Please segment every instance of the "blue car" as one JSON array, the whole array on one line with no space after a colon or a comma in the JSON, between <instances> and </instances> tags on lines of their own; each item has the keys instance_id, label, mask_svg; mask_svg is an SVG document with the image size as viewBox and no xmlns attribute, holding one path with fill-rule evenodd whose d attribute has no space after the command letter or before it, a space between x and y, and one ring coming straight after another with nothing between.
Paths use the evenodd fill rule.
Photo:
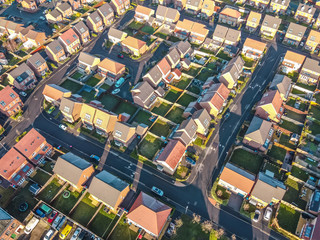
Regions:
<instances>
[{"instance_id":1,"label":"blue car","mask_svg":"<svg viewBox=\"0 0 320 240\"><path fill-rule=\"evenodd\" d=\"M41 218L44 218L46 216L44 212L39 209L37 209L35 213Z\"/></svg>"}]
</instances>

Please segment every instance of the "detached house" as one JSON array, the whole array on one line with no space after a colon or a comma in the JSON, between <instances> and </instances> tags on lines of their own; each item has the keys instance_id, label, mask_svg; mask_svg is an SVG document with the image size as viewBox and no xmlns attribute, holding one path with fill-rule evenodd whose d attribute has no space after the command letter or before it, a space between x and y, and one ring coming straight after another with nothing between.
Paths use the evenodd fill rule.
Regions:
<instances>
[{"instance_id":1,"label":"detached house","mask_svg":"<svg viewBox=\"0 0 320 240\"><path fill-rule=\"evenodd\" d=\"M288 77L284 75L278 74L276 74L269 87L270 90L278 90L283 101L285 101L287 100L290 93L292 80Z\"/></svg>"},{"instance_id":2,"label":"detached house","mask_svg":"<svg viewBox=\"0 0 320 240\"><path fill-rule=\"evenodd\" d=\"M193 54L193 48L192 48L190 43L187 41L181 41L179 42L178 42L172 45L170 49L175 48L177 49L180 54L180 57L183 58L190 58Z\"/></svg>"},{"instance_id":3,"label":"detached house","mask_svg":"<svg viewBox=\"0 0 320 240\"><path fill-rule=\"evenodd\" d=\"M220 47L221 47L225 40L228 30L228 28L224 26L217 24L215 29L213 33L212 40L211 48L215 50L216 50Z\"/></svg>"},{"instance_id":4,"label":"detached house","mask_svg":"<svg viewBox=\"0 0 320 240\"><path fill-rule=\"evenodd\" d=\"M58 37L59 41L62 45L64 47L65 51L71 54L75 53L80 49L81 45L80 40L78 36L72 28L71 28L65 32L61 35Z\"/></svg>"},{"instance_id":5,"label":"detached house","mask_svg":"<svg viewBox=\"0 0 320 240\"><path fill-rule=\"evenodd\" d=\"M215 12L215 2L212 0L204 0L202 5L201 12L201 16L205 17L206 18L212 17Z\"/></svg>"},{"instance_id":6,"label":"detached house","mask_svg":"<svg viewBox=\"0 0 320 240\"><path fill-rule=\"evenodd\" d=\"M241 31L230 28L229 28L225 37L225 40L223 46L237 46L240 40L241 36Z\"/></svg>"},{"instance_id":7,"label":"detached house","mask_svg":"<svg viewBox=\"0 0 320 240\"><path fill-rule=\"evenodd\" d=\"M195 122L197 126L197 133L201 135L206 136L208 132L210 126L211 118L211 117L206 109L202 109L195 111L192 116L192 118Z\"/></svg>"},{"instance_id":8,"label":"detached house","mask_svg":"<svg viewBox=\"0 0 320 240\"><path fill-rule=\"evenodd\" d=\"M40 133L33 128L24 136L23 136L21 140L13 147L18 151L31 162L36 165L42 163L46 156L50 156L51 153L53 148Z\"/></svg>"},{"instance_id":9,"label":"detached house","mask_svg":"<svg viewBox=\"0 0 320 240\"><path fill-rule=\"evenodd\" d=\"M148 49L147 43L143 41L130 36L128 36L121 42L122 48L122 50L127 53L136 56L140 56L144 54Z\"/></svg>"},{"instance_id":10,"label":"detached house","mask_svg":"<svg viewBox=\"0 0 320 240\"><path fill-rule=\"evenodd\" d=\"M316 9L317 8L312 7L312 6L301 3L300 3L294 16L296 20L310 24L309 23L313 20L313 16L315 15Z\"/></svg>"},{"instance_id":11,"label":"detached house","mask_svg":"<svg viewBox=\"0 0 320 240\"><path fill-rule=\"evenodd\" d=\"M244 60L239 56L235 58L234 58L230 61L226 67L222 72L220 76L219 81L227 86L227 88L232 89L233 87L237 85L237 81L239 78L242 72L244 65Z\"/></svg>"},{"instance_id":12,"label":"detached house","mask_svg":"<svg viewBox=\"0 0 320 240\"><path fill-rule=\"evenodd\" d=\"M228 96L229 96L230 90L222 83L216 83L218 84L214 84L209 88L201 99L199 103L202 108L206 109L211 116L216 117L217 117L220 112L222 111L224 106L226 105Z\"/></svg>"},{"instance_id":13,"label":"detached house","mask_svg":"<svg viewBox=\"0 0 320 240\"><path fill-rule=\"evenodd\" d=\"M121 42L127 37L127 33L124 32L115 28L111 27L110 28L108 32L108 40L114 44L120 43Z\"/></svg>"},{"instance_id":14,"label":"detached house","mask_svg":"<svg viewBox=\"0 0 320 240\"><path fill-rule=\"evenodd\" d=\"M138 5L135 10L135 16L134 14L135 21L140 22L148 22L151 16L152 17L154 15L155 11L153 9L142 6L143 5Z\"/></svg>"},{"instance_id":15,"label":"detached house","mask_svg":"<svg viewBox=\"0 0 320 240\"><path fill-rule=\"evenodd\" d=\"M66 2L59 4L56 8L62 15L63 18L70 18L73 13L72 7Z\"/></svg>"},{"instance_id":16,"label":"detached house","mask_svg":"<svg viewBox=\"0 0 320 240\"><path fill-rule=\"evenodd\" d=\"M10 86L7 86L1 90L0 91L0 112L5 115L9 117L14 115L20 111L22 110L23 104L19 96Z\"/></svg>"},{"instance_id":17,"label":"detached house","mask_svg":"<svg viewBox=\"0 0 320 240\"><path fill-rule=\"evenodd\" d=\"M69 153L59 156L53 169L53 172L62 180L69 183L76 191L81 191L84 185L94 172L94 168L92 164L83 159L78 156L74 155L73 153L69 152Z\"/></svg>"},{"instance_id":18,"label":"detached house","mask_svg":"<svg viewBox=\"0 0 320 240\"><path fill-rule=\"evenodd\" d=\"M265 15L265 17L261 25L260 32L261 35L268 37L273 39L277 32L282 21L280 18L274 17L270 15Z\"/></svg>"},{"instance_id":19,"label":"detached house","mask_svg":"<svg viewBox=\"0 0 320 240\"><path fill-rule=\"evenodd\" d=\"M60 62L66 59L66 57L64 49L61 44L60 44L58 40L54 40L53 42L49 43L46 47L45 51L50 60L54 61L55 62Z\"/></svg>"},{"instance_id":20,"label":"detached house","mask_svg":"<svg viewBox=\"0 0 320 240\"><path fill-rule=\"evenodd\" d=\"M23 90L31 89L35 87L35 83L37 82L36 77L34 73L30 67L28 67L26 63L23 63L16 68L8 73L7 76L8 79L10 84L14 85L17 89L21 90L25 91Z\"/></svg>"},{"instance_id":21,"label":"detached house","mask_svg":"<svg viewBox=\"0 0 320 240\"><path fill-rule=\"evenodd\" d=\"M196 138L197 126L196 122L191 118L184 120L180 125L176 132L174 134L172 138L180 141L186 146L190 145Z\"/></svg>"},{"instance_id":22,"label":"detached house","mask_svg":"<svg viewBox=\"0 0 320 240\"><path fill-rule=\"evenodd\" d=\"M22 7L23 10L28 12L33 13L37 11L38 9L36 2L37 1L31 0L22 0L20 3Z\"/></svg>"},{"instance_id":23,"label":"detached house","mask_svg":"<svg viewBox=\"0 0 320 240\"><path fill-rule=\"evenodd\" d=\"M243 144L250 146L250 147L263 152L267 150L272 138L273 132L272 123L255 116L252 120L249 127L246 132L243 139Z\"/></svg>"},{"instance_id":24,"label":"detached house","mask_svg":"<svg viewBox=\"0 0 320 240\"><path fill-rule=\"evenodd\" d=\"M320 43L320 32L313 30L311 30L308 37L305 45L305 49L309 51L314 52L318 47Z\"/></svg>"},{"instance_id":25,"label":"detached house","mask_svg":"<svg viewBox=\"0 0 320 240\"><path fill-rule=\"evenodd\" d=\"M103 21L101 17L98 12L99 11L94 11L87 17L86 22L87 25L91 31L93 31L97 33L102 31L104 26L103 23Z\"/></svg>"},{"instance_id":26,"label":"detached house","mask_svg":"<svg viewBox=\"0 0 320 240\"><path fill-rule=\"evenodd\" d=\"M109 3L106 3L97 9L97 11L100 15L102 19L105 26L111 25L114 20L114 12L112 8Z\"/></svg>"},{"instance_id":27,"label":"detached house","mask_svg":"<svg viewBox=\"0 0 320 240\"><path fill-rule=\"evenodd\" d=\"M224 23L230 25L234 27L239 25L240 23L241 17L241 13L238 11L234 9L227 7L225 7L219 14L219 18L218 22L220 23Z\"/></svg>"},{"instance_id":28,"label":"detached house","mask_svg":"<svg viewBox=\"0 0 320 240\"><path fill-rule=\"evenodd\" d=\"M79 21L73 28L73 29L77 34L79 37L82 44L83 44L89 41L90 39L90 35L88 27L87 27L83 21Z\"/></svg>"},{"instance_id":29,"label":"detached house","mask_svg":"<svg viewBox=\"0 0 320 240\"><path fill-rule=\"evenodd\" d=\"M303 65L299 76L299 80L302 82L309 84L317 84L320 76L320 68L319 61L310 58L306 58L306 59Z\"/></svg>"},{"instance_id":30,"label":"detached house","mask_svg":"<svg viewBox=\"0 0 320 240\"><path fill-rule=\"evenodd\" d=\"M46 18L49 23L58 23L63 21L63 16L60 11L56 10L58 9L53 9L52 11L48 12L45 16Z\"/></svg>"},{"instance_id":31,"label":"detached house","mask_svg":"<svg viewBox=\"0 0 320 240\"><path fill-rule=\"evenodd\" d=\"M121 15L125 13L127 9L128 10L130 6L130 0L111 0L111 2L110 3L115 12L119 15Z\"/></svg>"},{"instance_id":32,"label":"detached house","mask_svg":"<svg viewBox=\"0 0 320 240\"><path fill-rule=\"evenodd\" d=\"M27 48L28 49L34 47L38 47L42 45L43 45L47 38L44 32L40 32L34 31L30 29L22 38L22 31L19 33L21 33L22 41L24 42L23 47Z\"/></svg>"},{"instance_id":33,"label":"detached house","mask_svg":"<svg viewBox=\"0 0 320 240\"><path fill-rule=\"evenodd\" d=\"M37 52L27 60L27 64L34 72L38 77L44 76L49 70L46 60Z\"/></svg>"},{"instance_id":34,"label":"detached house","mask_svg":"<svg viewBox=\"0 0 320 240\"><path fill-rule=\"evenodd\" d=\"M262 58L266 49L267 44L250 38L246 38L246 39L243 46L242 53L244 55L247 57L255 60L260 59Z\"/></svg>"},{"instance_id":35,"label":"detached house","mask_svg":"<svg viewBox=\"0 0 320 240\"><path fill-rule=\"evenodd\" d=\"M219 182L218 180L218 185L219 185L240 196L245 197L250 193L254 185L255 181L255 176L252 174L230 163L227 163L224 167L220 175Z\"/></svg>"},{"instance_id":36,"label":"detached house","mask_svg":"<svg viewBox=\"0 0 320 240\"><path fill-rule=\"evenodd\" d=\"M46 84L42 94L44 95L45 100L57 106L59 106L61 101L63 97L67 98L71 97L72 94L70 90L65 89L55 84Z\"/></svg>"},{"instance_id":37,"label":"detached house","mask_svg":"<svg viewBox=\"0 0 320 240\"><path fill-rule=\"evenodd\" d=\"M186 3L185 8L186 12L188 12L195 15L199 13L202 8L203 2L203 0L187 0Z\"/></svg>"},{"instance_id":38,"label":"detached house","mask_svg":"<svg viewBox=\"0 0 320 240\"><path fill-rule=\"evenodd\" d=\"M100 58L99 58L88 53L82 51L79 56L78 58L78 62L77 66L79 70L86 73L87 74L89 74L96 71L100 62Z\"/></svg>"},{"instance_id":39,"label":"detached house","mask_svg":"<svg viewBox=\"0 0 320 240\"><path fill-rule=\"evenodd\" d=\"M113 133L113 137L116 145L119 146L123 146L128 147L134 139L136 136L136 128L126 123L122 122L116 122Z\"/></svg>"},{"instance_id":40,"label":"detached house","mask_svg":"<svg viewBox=\"0 0 320 240\"><path fill-rule=\"evenodd\" d=\"M252 11L250 11L250 13L247 19L246 25L246 29L250 31L251 32L252 32L256 31L260 23L261 17L262 15L259 13Z\"/></svg>"},{"instance_id":41,"label":"detached house","mask_svg":"<svg viewBox=\"0 0 320 240\"><path fill-rule=\"evenodd\" d=\"M98 65L98 69L97 71L102 77L107 78L114 82L118 80L121 76L122 77L125 72L125 65L122 64L114 61L108 58L104 58Z\"/></svg>"},{"instance_id":42,"label":"detached house","mask_svg":"<svg viewBox=\"0 0 320 240\"><path fill-rule=\"evenodd\" d=\"M275 122L279 122L283 113L284 109L282 105L283 101L278 90L273 90L267 92L263 95L261 99L258 103L256 107L256 110L255 115L263 119Z\"/></svg>"},{"instance_id":43,"label":"detached house","mask_svg":"<svg viewBox=\"0 0 320 240\"><path fill-rule=\"evenodd\" d=\"M282 67L281 65L282 72L286 73L287 74L294 71L299 71L299 70L304 62L306 57L305 56L288 50L286 53L282 62Z\"/></svg>"},{"instance_id":44,"label":"detached house","mask_svg":"<svg viewBox=\"0 0 320 240\"><path fill-rule=\"evenodd\" d=\"M148 82L149 81L142 81L137 84L131 91L134 103L144 108L149 109L152 107L155 102L157 102L158 97L163 97L165 93L166 92L162 89L164 88L159 87L155 90Z\"/></svg>"},{"instance_id":45,"label":"detached house","mask_svg":"<svg viewBox=\"0 0 320 240\"><path fill-rule=\"evenodd\" d=\"M82 103L73 98L66 97L62 97L59 109L62 114L67 122L73 123L77 121L80 117L82 107Z\"/></svg>"},{"instance_id":46,"label":"detached house","mask_svg":"<svg viewBox=\"0 0 320 240\"><path fill-rule=\"evenodd\" d=\"M286 11L289 5L290 1L291 0L271 0L270 5L270 10L271 12L276 13L285 14Z\"/></svg>"},{"instance_id":47,"label":"detached house","mask_svg":"<svg viewBox=\"0 0 320 240\"><path fill-rule=\"evenodd\" d=\"M117 213L120 205L129 192L130 190L129 184L120 179L114 175L104 170L94 176L89 186L88 191L90 194L89 198L94 200L100 202L108 207L113 213Z\"/></svg>"},{"instance_id":48,"label":"detached house","mask_svg":"<svg viewBox=\"0 0 320 240\"><path fill-rule=\"evenodd\" d=\"M296 46L298 46L301 41L302 40L307 29L307 27L294 23L291 22L287 30L285 37L283 41L289 44Z\"/></svg>"}]
</instances>

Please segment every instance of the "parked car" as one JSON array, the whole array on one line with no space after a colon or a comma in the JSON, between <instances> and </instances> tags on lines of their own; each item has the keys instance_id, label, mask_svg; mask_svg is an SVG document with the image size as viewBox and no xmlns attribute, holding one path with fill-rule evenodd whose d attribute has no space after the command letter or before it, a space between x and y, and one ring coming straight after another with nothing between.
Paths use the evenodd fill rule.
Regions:
<instances>
[{"instance_id":1,"label":"parked car","mask_svg":"<svg viewBox=\"0 0 320 240\"><path fill-rule=\"evenodd\" d=\"M41 218L44 218L46 216L44 212L39 209L36 209L35 213Z\"/></svg>"},{"instance_id":2,"label":"parked car","mask_svg":"<svg viewBox=\"0 0 320 240\"><path fill-rule=\"evenodd\" d=\"M120 89L118 87L116 90L115 88L112 92L113 95L114 93L114 95L120 92Z\"/></svg>"},{"instance_id":3,"label":"parked car","mask_svg":"<svg viewBox=\"0 0 320 240\"><path fill-rule=\"evenodd\" d=\"M254 218L253 216L253 221L256 222L258 222L260 219L261 215L261 211L260 210L256 210L255 213Z\"/></svg>"},{"instance_id":4,"label":"parked car","mask_svg":"<svg viewBox=\"0 0 320 240\"><path fill-rule=\"evenodd\" d=\"M269 221L271 219L272 213L272 209L270 206L266 208L264 216L264 220Z\"/></svg>"},{"instance_id":5,"label":"parked car","mask_svg":"<svg viewBox=\"0 0 320 240\"><path fill-rule=\"evenodd\" d=\"M48 113L51 114L55 109L55 107L53 106L49 108Z\"/></svg>"},{"instance_id":6,"label":"parked car","mask_svg":"<svg viewBox=\"0 0 320 240\"><path fill-rule=\"evenodd\" d=\"M125 79L122 77L118 80L117 81L115 84L115 87L118 88L124 83Z\"/></svg>"},{"instance_id":7,"label":"parked car","mask_svg":"<svg viewBox=\"0 0 320 240\"><path fill-rule=\"evenodd\" d=\"M119 56L117 57L123 59L124 57L125 56L121 53L120 53L116 56Z\"/></svg>"},{"instance_id":8,"label":"parked car","mask_svg":"<svg viewBox=\"0 0 320 240\"><path fill-rule=\"evenodd\" d=\"M84 230L82 230L79 235L78 234L77 240L83 240L87 232Z\"/></svg>"},{"instance_id":9,"label":"parked car","mask_svg":"<svg viewBox=\"0 0 320 240\"><path fill-rule=\"evenodd\" d=\"M53 211L49 217L48 220L49 223L52 223L55 218L57 217L58 213L57 211Z\"/></svg>"},{"instance_id":10,"label":"parked car","mask_svg":"<svg viewBox=\"0 0 320 240\"><path fill-rule=\"evenodd\" d=\"M76 240L79 234L81 233L82 229L79 227L78 227L73 234L70 240Z\"/></svg>"},{"instance_id":11,"label":"parked car","mask_svg":"<svg viewBox=\"0 0 320 240\"><path fill-rule=\"evenodd\" d=\"M55 219L52 225L53 228L56 228L60 222L62 220L63 216L62 214L59 214Z\"/></svg>"},{"instance_id":12,"label":"parked car","mask_svg":"<svg viewBox=\"0 0 320 240\"><path fill-rule=\"evenodd\" d=\"M155 193L160 196L164 196L162 195L164 194L162 190L154 186L153 186L151 190Z\"/></svg>"},{"instance_id":13,"label":"parked car","mask_svg":"<svg viewBox=\"0 0 320 240\"><path fill-rule=\"evenodd\" d=\"M67 130L67 126L63 124L61 124L60 123L59 128L65 131Z\"/></svg>"},{"instance_id":14,"label":"parked car","mask_svg":"<svg viewBox=\"0 0 320 240\"><path fill-rule=\"evenodd\" d=\"M24 231L25 234L30 234L32 231L36 226L39 222L41 220L37 219L39 218L33 217L28 223L25 228Z\"/></svg>"},{"instance_id":15,"label":"parked car","mask_svg":"<svg viewBox=\"0 0 320 240\"><path fill-rule=\"evenodd\" d=\"M50 240L52 237L55 231L52 229L48 230L48 231L44 237L43 239L46 240Z\"/></svg>"},{"instance_id":16,"label":"parked car","mask_svg":"<svg viewBox=\"0 0 320 240\"><path fill-rule=\"evenodd\" d=\"M24 97L28 96L27 95L26 92L22 91L18 93L20 94L20 95Z\"/></svg>"},{"instance_id":17,"label":"parked car","mask_svg":"<svg viewBox=\"0 0 320 240\"><path fill-rule=\"evenodd\" d=\"M100 161L100 157L97 156L93 154L89 157L92 159L97 160L95 161Z\"/></svg>"},{"instance_id":18,"label":"parked car","mask_svg":"<svg viewBox=\"0 0 320 240\"><path fill-rule=\"evenodd\" d=\"M64 215L61 220L57 226L56 229L59 231L66 221L67 219Z\"/></svg>"}]
</instances>

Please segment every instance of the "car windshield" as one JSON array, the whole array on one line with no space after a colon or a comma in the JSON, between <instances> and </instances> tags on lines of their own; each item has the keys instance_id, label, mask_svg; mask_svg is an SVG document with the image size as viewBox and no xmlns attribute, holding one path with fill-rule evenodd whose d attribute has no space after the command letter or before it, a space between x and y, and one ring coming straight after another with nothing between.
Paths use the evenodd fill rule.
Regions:
<instances>
[{"instance_id":1,"label":"car windshield","mask_svg":"<svg viewBox=\"0 0 320 240\"><path fill-rule=\"evenodd\" d=\"M258 219L259 215L257 212L254 216L254 219Z\"/></svg>"}]
</instances>

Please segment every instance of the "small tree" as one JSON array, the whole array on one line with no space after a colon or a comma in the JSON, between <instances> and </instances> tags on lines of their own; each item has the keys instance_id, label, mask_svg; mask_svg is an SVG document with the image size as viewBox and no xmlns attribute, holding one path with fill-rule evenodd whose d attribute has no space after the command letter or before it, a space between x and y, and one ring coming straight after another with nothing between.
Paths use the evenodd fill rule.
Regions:
<instances>
[{"instance_id":1,"label":"small tree","mask_svg":"<svg viewBox=\"0 0 320 240\"><path fill-rule=\"evenodd\" d=\"M225 233L224 229L220 228L220 230L219 228L216 234L216 235L218 239L222 237Z\"/></svg>"},{"instance_id":2,"label":"small tree","mask_svg":"<svg viewBox=\"0 0 320 240\"><path fill-rule=\"evenodd\" d=\"M178 218L174 220L176 228L180 228L183 224L183 222L181 218Z\"/></svg>"},{"instance_id":3,"label":"small tree","mask_svg":"<svg viewBox=\"0 0 320 240\"><path fill-rule=\"evenodd\" d=\"M236 240L236 235L234 234L232 234L231 238L232 240Z\"/></svg>"},{"instance_id":4,"label":"small tree","mask_svg":"<svg viewBox=\"0 0 320 240\"><path fill-rule=\"evenodd\" d=\"M207 220L208 221L205 221L201 224L202 230L203 231L207 233L212 231L213 227L213 226L212 222Z\"/></svg>"},{"instance_id":5,"label":"small tree","mask_svg":"<svg viewBox=\"0 0 320 240\"><path fill-rule=\"evenodd\" d=\"M192 222L194 223L198 223L199 224L201 220L201 219L200 215L196 215L198 214L193 213L193 218Z\"/></svg>"}]
</instances>

